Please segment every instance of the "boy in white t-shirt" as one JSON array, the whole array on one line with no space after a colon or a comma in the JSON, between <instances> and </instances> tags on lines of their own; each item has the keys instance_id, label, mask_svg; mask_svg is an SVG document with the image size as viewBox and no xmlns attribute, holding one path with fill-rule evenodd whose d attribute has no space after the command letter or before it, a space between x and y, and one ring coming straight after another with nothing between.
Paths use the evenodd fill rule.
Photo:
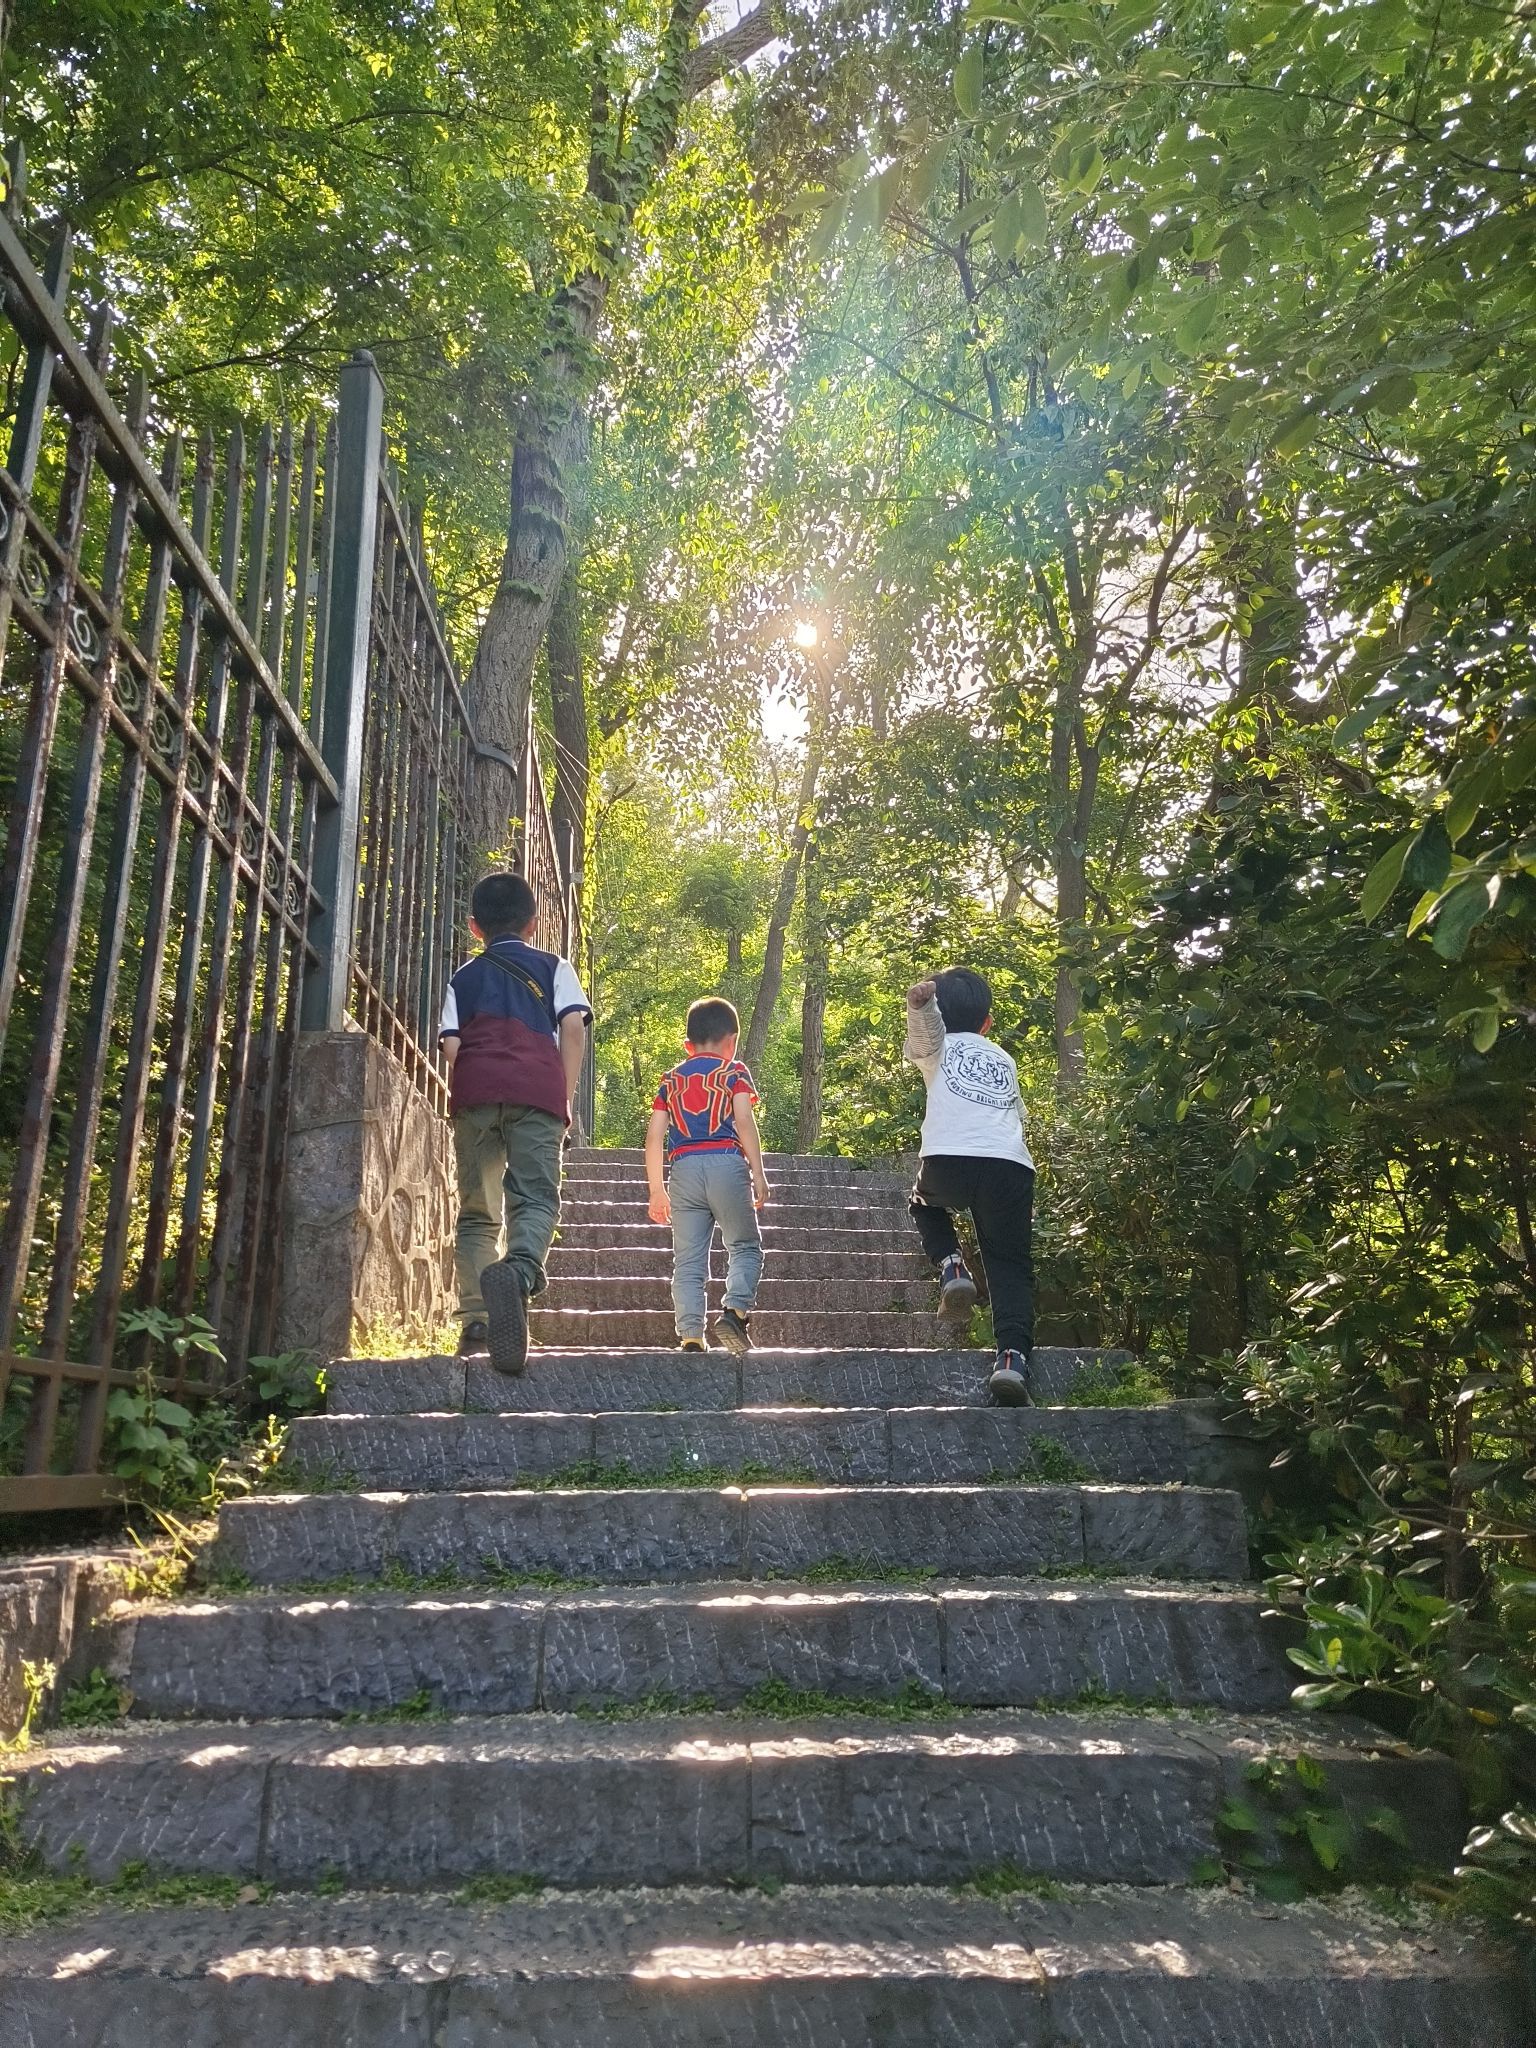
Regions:
<instances>
[{"instance_id":1,"label":"boy in white t-shirt","mask_svg":"<svg viewBox=\"0 0 1536 2048\"><path fill-rule=\"evenodd\" d=\"M978 1295L961 1253L952 1214L963 1209L971 1213L991 1299L997 1358L988 1389L1002 1405L1028 1405L1031 1399L1029 1367L1033 1338L1033 1273L1031 1244L1034 1167L1025 1140L1016 1065L1008 1053L988 1041L992 994L984 977L967 968L950 968L908 989L905 1058L918 1066L928 1086L920 1165L909 1208L926 1253L939 1272L941 1318L964 1328Z\"/></svg>"}]
</instances>

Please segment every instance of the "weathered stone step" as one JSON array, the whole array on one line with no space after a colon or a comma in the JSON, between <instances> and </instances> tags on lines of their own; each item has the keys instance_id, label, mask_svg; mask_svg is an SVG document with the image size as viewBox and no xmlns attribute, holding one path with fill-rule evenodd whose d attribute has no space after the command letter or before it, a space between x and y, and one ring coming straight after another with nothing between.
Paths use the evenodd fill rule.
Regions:
<instances>
[{"instance_id":1,"label":"weathered stone step","mask_svg":"<svg viewBox=\"0 0 1536 2048\"><path fill-rule=\"evenodd\" d=\"M967 1487L681 1488L275 1495L228 1502L219 1515L218 1562L262 1585L325 1583L344 1577L376 1579L388 1569L422 1577L451 1569L468 1577L540 1573L610 1583L798 1576L829 1561L871 1559L886 1567L1006 1577L1080 1566L1151 1576L1239 1578L1248 1567L1244 1516L1238 1495L1207 1488L1066 1485Z\"/></svg>"},{"instance_id":2,"label":"weathered stone step","mask_svg":"<svg viewBox=\"0 0 1536 2048\"><path fill-rule=\"evenodd\" d=\"M732 1890L540 1895L477 1907L438 1897L279 1898L257 1905L98 1912L10 1940L0 1964L0 2048L214 2048L262 2040L276 2048L387 2043L396 2048L773 2048L1305 2048L1520 2048L1531 2039L1531 2009L1516 1955L1452 1921L1414 1932L1364 1908L1312 1901L1281 1907L1225 1894L1073 1888L1058 1897L970 1898L936 1890L787 1886L771 1897Z\"/></svg>"},{"instance_id":3,"label":"weathered stone step","mask_svg":"<svg viewBox=\"0 0 1536 2048\"><path fill-rule=\"evenodd\" d=\"M904 1185L910 1180L910 1170L893 1165L871 1166L841 1155L768 1152L764 1156L769 1171L791 1172L809 1177L820 1175L874 1182L889 1181ZM566 1171L573 1173L621 1174L636 1170L644 1174L644 1150L638 1147L574 1147L565 1154Z\"/></svg>"},{"instance_id":4,"label":"weathered stone step","mask_svg":"<svg viewBox=\"0 0 1536 2048\"><path fill-rule=\"evenodd\" d=\"M597 1413L667 1408L692 1410L793 1405L852 1408L987 1406L992 1355L977 1351L902 1349L841 1351L758 1348L739 1361L719 1349L703 1355L681 1353L674 1343L659 1349L539 1350L520 1377L501 1376L489 1367L439 1355L408 1359L338 1361L328 1369L327 1406L332 1413L407 1413L463 1410ZM1037 1395L1044 1402L1060 1401L1082 1386L1084 1374L1104 1378L1129 1359L1129 1354L1105 1349L1037 1349L1031 1366Z\"/></svg>"},{"instance_id":5,"label":"weathered stone step","mask_svg":"<svg viewBox=\"0 0 1536 2048\"><path fill-rule=\"evenodd\" d=\"M1000 1584L635 1588L472 1595L373 1593L326 1597L257 1595L125 1608L114 1626L114 1672L128 1686L134 1714L157 1719L281 1719L431 1710L478 1715L599 1708L661 1698L733 1708L766 1684L856 1699L891 1700L911 1685L954 1705L996 1707L1079 1702L1085 1695L1249 1711L1283 1708L1299 1675L1284 1656L1297 1631L1267 1615L1252 1593L1198 1586L1049 1581Z\"/></svg>"},{"instance_id":6,"label":"weathered stone step","mask_svg":"<svg viewBox=\"0 0 1536 2048\"><path fill-rule=\"evenodd\" d=\"M932 1317L937 1307L937 1285L932 1275L904 1276L895 1280L866 1275L858 1260L844 1261L841 1273L809 1278L798 1273L791 1261L778 1262L770 1252L757 1296L753 1319L789 1312L901 1314ZM630 1253L611 1253L607 1273L599 1277L557 1277L542 1300L551 1306L536 1313L582 1311L596 1316L618 1311L646 1311L662 1315L670 1331L673 1319L668 1274L633 1275L627 1270ZM724 1282L723 1270L709 1285L710 1311L719 1308Z\"/></svg>"},{"instance_id":7,"label":"weathered stone step","mask_svg":"<svg viewBox=\"0 0 1536 2048\"><path fill-rule=\"evenodd\" d=\"M921 1346L937 1332L936 1318L926 1313L843 1312L827 1309L803 1310L767 1310L753 1314L753 1341L766 1347L846 1349ZM530 1332L534 1343L555 1348L645 1348L676 1342L671 1309L599 1310L535 1306L530 1313Z\"/></svg>"},{"instance_id":8,"label":"weathered stone step","mask_svg":"<svg viewBox=\"0 0 1536 2048\"><path fill-rule=\"evenodd\" d=\"M782 1222L816 1230L835 1227L906 1229L909 1243L915 1233L907 1214L905 1199L901 1195L873 1193L865 1200L845 1200L836 1191L770 1204L762 1213L764 1218L775 1209ZM605 1228L647 1221L647 1200L638 1189L630 1199L604 1200L587 1199L582 1191L566 1191L561 1200L561 1222L574 1225L597 1224Z\"/></svg>"},{"instance_id":9,"label":"weathered stone step","mask_svg":"<svg viewBox=\"0 0 1536 2048\"><path fill-rule=\"evenodd\" d=\"M760 1214L761 1233L767 1253L822 1252L852 1259L873 1252L920 1254L914 1229L905 1219L887 1224L819 1226L803 1221L788 1209L769 1209ZM670 1262L671 1230L642 1218L618 1223L574 1222L566 1211L554 1247L613 1253L639 1246L662 1252Z\"/></svg>"},{"instance_id":10,"label":"weathered stone step","mask_svg":"<svg viewBox=\"0 0 1536 2048\"><path fill-rule=\"evenodd\" d=\"M810 1200L837 1198L856 1203L897 1201L904 1207L911 1194L912 1179L876 1174L804 1172L798 1162L792 1165L769 1160L765 1163L770 1187L776 1196L786 1190ZM573 1196L594 1200L629 1201L647 1198L649 1181L642 1165L603 1170L568 1166L562 1177L563 1188Z\"/></svg>"},{"instance_id":11,"label":"weathered stone step","mask_svg":"<svg viewBox=\"0 0 1536 2048\"><path fill-rule=\"evenodd\" d=\"M857 1484L978 1483L1000 1478L1067 1479L1088 1477L1133 1482L1186 1480L1184 1412L1173 1404L1161 1408L897 1409L739 1409L665 1413L521 1413L390 1416L334 1415L300 1418L291 1425L284 1467L299 1479L415 1492L515 1486L530 1477L549 1477L585 1465L649 1475L700 1469L732 1476L746 1473Z\"/></svg>"},{"instance_id":12,"label":"weathered stone step","mask_svg":"<svg viewBox=\"0 0 1536 2048\"><path fill-rule=\"evenodd\" d=\"M933 1272L919 1250L828 1250L817 1247L787 1251L769 1244L767 1280L780 1284L786 1279L816 1283L831 1280L921 1282L929 1288L928 1300L933 1299ZM670 1280L673 1256L667 1243L600 1247L557 1243L546 1263L552 1283L562 1290L570 1279L625 1277ZM717 1242L711 1257L711 1279L723 1282L727 1265L723 1249Z\"/></svg>"},{"instance_id":13,"label":"weathered stone step","mask_svg":"<svg viewBox=\"0 0 1536 2048\"><path fill-rule=\"evenodd\" d=\"M556 1885L704 1884L750 1880L851 1884L959 1883L1005 1864L1067 1880L1179 1885L1220 1849L1216 1820L1226 1798L1252 1794L1244 1772L1256 1759L1305 1751L1322 1767L1327 1798L1355 1818L1393 1808L1418 1859L1446 1866L1463 1843L1463 1800L1448 1758L1404 1751L1388 1754L1371 1736L1331 1722L1300 1737L1295 1719L981 1712L903 1723L845 1715L800 1721L665 1715L620 1722L548 1715L343 1729L305 1724L130 1725L87 1739L50 1742L7 1765L16 1785L17 1834L46 1869L109 1879L136 1861L163 1871L260 1877L279 1884L441 1885L485 1875L525 1874Z\"/></svg>"}]
</instances>

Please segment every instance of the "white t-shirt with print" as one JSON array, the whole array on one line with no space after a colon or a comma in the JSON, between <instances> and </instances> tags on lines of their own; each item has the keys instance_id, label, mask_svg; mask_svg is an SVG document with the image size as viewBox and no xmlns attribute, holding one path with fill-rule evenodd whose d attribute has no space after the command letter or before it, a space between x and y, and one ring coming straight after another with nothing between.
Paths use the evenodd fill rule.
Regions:
<instances>
[{"instance_id":1,"label":"white t-shirt with print","mask_svg":"<svg viewBox=\"0 0 1536 2048\"><path fill-rule=\"evenodd\" d=\"M1015 1062L1007 1052L977 1032L947 1032L936 998L917 1009L909 1009L904 1056L921 1070L927 1086L927 1104L921 1139L922 1155L949 1155L1008 1159L1033 1168L1024 1133L1023 1111Z\"/></svg>"}]
</instances>

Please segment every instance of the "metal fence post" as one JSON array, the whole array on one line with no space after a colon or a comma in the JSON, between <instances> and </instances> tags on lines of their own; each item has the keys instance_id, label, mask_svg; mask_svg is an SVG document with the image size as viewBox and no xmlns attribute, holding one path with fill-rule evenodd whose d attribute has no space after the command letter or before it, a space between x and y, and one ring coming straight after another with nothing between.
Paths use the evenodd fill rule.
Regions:
<instances>
[{"instance_id":1,"label":"metal fence post","mask_svg":"<svg viewBox=\"0 0 1536 2048\"><path fill-rule=\"evenodd\" d=\"M358 893L358 849L364 726L379 499L383 388L371 355L361 350L342 373L334 473L326 479L334 510L324 673L317 681L323 693L320 750L338 788L339 802L323 808L316 819L312 875L321 903L309 930L320 957L305 974L300 1025L307 1031L340 1031L346 1019Z\"/></svg>"}]
</instances>

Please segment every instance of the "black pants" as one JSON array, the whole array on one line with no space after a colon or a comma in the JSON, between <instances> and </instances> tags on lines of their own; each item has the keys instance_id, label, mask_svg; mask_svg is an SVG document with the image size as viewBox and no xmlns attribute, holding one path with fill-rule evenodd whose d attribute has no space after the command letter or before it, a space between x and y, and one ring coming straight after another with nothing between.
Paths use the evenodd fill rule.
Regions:
<instances>
[{"instance_id":1,"label":"black pants","mask_svg":"<svg viewBox=\"0 0 1536 2048\"><path fill-rule=\"evenodd\" d=\"M1014 1160L941 1154L922 1158L909 1208L928 1257L935 1266L960 1249L951 1212L965 1210L971 1213L988 1285L997 1347L1029 1354L1033 1343L1032 1209L1035 1173Z\"/></svg>"}]
</instances>

